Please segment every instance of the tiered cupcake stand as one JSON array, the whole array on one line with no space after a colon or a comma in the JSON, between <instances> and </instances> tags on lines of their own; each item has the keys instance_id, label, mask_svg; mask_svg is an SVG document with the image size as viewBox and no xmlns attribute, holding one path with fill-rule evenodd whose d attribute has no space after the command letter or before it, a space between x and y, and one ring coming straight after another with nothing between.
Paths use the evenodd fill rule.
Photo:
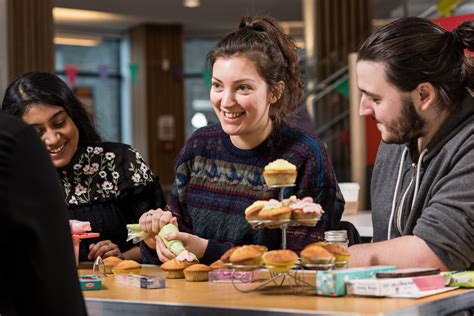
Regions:
<instances>
[{"instance_id":1,"label":"tiered cupcake stand","mask_svg":"<svg viewBox=\"0 0 474 316\"><path fill-rule=\"evenodd\" d=\"M314 270L326 270L330 269L335 265L320 265L304 264L298 260L288 271L282 272L272 272L276 270L281 270L281 267L271 266L265 265L271 278L260 281L255 286L251 286L252 280L251 274L239 273L235 272L258 270L262 267L258 266L240 265L227 264L225 268L232 269L232 284L236 290L246 293L259 290L275 288L279 290L283 289L285 286L295 293L303 293L316 290L315 285L305 281L304 274L304 268ZM286 234L288 226L315 226L319 220L317 218L311 221L305 220L304 224L290 219L277 221L273 220L250 220L249 223L254 229L263 228L277 228L281 229L282 239L282 249L286 249ZM293 184L289 185L276 185L268 187L269 190L279 189L279 200L283 201L286 188L293 187L296 185Z\"/></svg>"}]
</instances>

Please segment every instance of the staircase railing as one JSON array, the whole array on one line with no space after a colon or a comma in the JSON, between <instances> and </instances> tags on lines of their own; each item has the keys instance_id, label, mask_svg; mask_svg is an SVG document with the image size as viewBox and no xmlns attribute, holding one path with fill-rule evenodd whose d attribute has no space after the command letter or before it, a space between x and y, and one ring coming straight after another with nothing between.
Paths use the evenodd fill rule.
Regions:
<instances>
[{"instance_id":1,"label":"staircase railing","mask_svg":"<svg viewBox=\"0 0 474 316\"><path fill-rule=\"evenodd\" d=\"M349 131L349 101L346 89L348 81L348 66L346 65L341 68L322 81L313 89L306 94L306 98L311 98L313 119L316 128L315 133L327 146L337 177L339 181L350 181L350 147L349 140L350 136Z\"/></svg>"}]
</instances>

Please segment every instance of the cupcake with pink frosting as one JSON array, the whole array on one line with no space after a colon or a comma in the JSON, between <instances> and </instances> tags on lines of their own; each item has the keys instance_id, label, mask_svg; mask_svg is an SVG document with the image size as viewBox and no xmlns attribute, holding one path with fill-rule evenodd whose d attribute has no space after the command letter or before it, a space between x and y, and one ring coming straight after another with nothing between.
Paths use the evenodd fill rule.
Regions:
<instances>
[{"instance_id":1,"label":"cupcake with pink frosting","mask_svg":"<svg viewBox=\"0 0 474 316\"><path fill-rule=\"evenodd\" d=\"M296 221L301 224L306 225L313 225L321 216L324 212L320 204L314 203L314 202L312 197L305 197L302 199L298 200L295 202L290 204L289 206L292 210L291 219Z\"/></svg>"}]
</instances>

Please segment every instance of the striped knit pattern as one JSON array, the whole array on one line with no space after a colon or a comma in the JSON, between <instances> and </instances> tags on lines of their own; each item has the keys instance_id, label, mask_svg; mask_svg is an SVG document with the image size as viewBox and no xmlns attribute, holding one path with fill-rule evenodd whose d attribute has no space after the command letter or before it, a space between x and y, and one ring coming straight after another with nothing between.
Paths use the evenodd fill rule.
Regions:
<instances>
[{"instance_id":1,"label":"striped knit pattern","mask_svg":"<svg viewBox=\"0 0 474 316\"><path fill-rule=\"evenodd\" d=\"M278 198L278 190L269 191L265 189L263 175L264 167L272 161L280 158L285 159L297 166L298 175L295 188L286 188L285 197L295 193L298 197L312 196L326 211L317 227L292 227L287 232L287 247L296 251L300 250L308 243L322 239L324 230L335 226L339 221L343 208L343 201L336 199L337 185L333 169L324 146L320 141L306 135L302 131L284 126L273 132L268 139L254 149L243 150L233 146L228 135L222 130L220 123L197 130L188 141L176 161L176 178L168 208L178 217L180 229L213 241L212 245L228 243L217 251L203 261L211 261L217 258L224 250L232 245L252 243L262 244L272 249L279 248L281 244L281 232L277 229L252 229L245 219L244 214L245 208L258 199Z\"/></svg>"}]
</instances>

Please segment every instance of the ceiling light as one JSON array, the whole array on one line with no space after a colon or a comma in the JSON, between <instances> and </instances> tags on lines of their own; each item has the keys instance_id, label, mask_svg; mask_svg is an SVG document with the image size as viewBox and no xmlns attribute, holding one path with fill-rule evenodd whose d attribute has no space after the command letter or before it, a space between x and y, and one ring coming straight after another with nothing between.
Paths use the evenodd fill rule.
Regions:
<instances>
[{"instance_id":1,"label":"ceiling light","mask_svg":"<svg viewBox=\"0 0 474 316\"><path fill-rule=\"evenodd\" d=\"M53 7L53 15L55 23L89 23L100 22L100 23L121 21L123 19L123 15L114 14L110 13L96 11L75 9L64 8L58 7Z\"/></svg>"},{"instance_id":2,"label":"ceiling light","mask_svg":"<svg viewBox=\"0 0 474 316\"><path fill-rule=\"evenodd\" d=\"M199 7L200 5L200 0L183 0L183 6L191 8Z\"/></svg>"},{"instance_id":3,"label":"ceiling light","mask_svg":"<svg viewBox=\"0 0 474 316\"><path fill-rule=\"evenodd\" d=\"M54 36L54 43L58 45L64 45L85 46L96 46L98 45L102 42L102 38L99 36L77 35L67 35L59 34Z\"/></svg>"}]
</instances>

